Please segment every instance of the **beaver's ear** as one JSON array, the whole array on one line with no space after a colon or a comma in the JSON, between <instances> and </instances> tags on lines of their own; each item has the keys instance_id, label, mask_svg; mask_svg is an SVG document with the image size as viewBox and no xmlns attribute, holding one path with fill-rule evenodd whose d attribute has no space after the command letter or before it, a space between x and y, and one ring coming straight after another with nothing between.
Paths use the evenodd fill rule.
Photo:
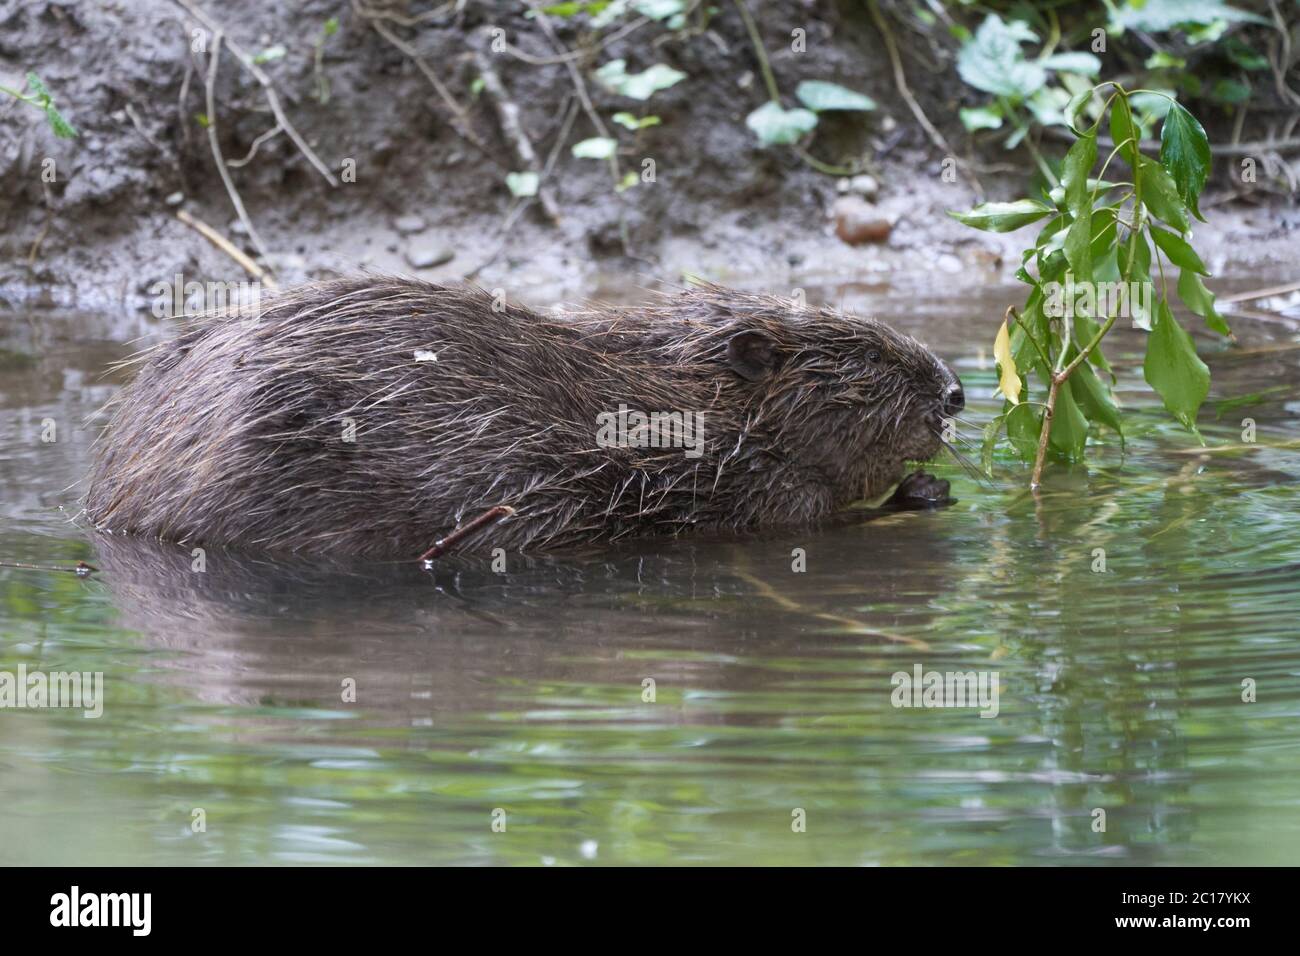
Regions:
<instances>
[{"instance_id":1,"label":"beaver's ear","mask_svg":"<svg viewBox=\"0 0 1300 956\"><path fill-rule=\"evenodd\" d=\"M777 349L774 341L761 332L751 331L743 331L732 336L728 342L727 351L728 364L736 374L749 381L758 381L773 371L777 363Z\"/></svg>"}]
</instances>

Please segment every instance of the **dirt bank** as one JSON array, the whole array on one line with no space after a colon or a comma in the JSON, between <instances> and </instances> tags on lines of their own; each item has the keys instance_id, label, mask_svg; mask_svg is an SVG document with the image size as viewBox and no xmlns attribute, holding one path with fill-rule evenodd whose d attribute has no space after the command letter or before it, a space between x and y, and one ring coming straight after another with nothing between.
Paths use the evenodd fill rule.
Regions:
<instances>
[{"instance_id":1,"label":"dirt bank","mask_svg":"<svg viewBox=\"0 0 1300 956\"><path fill-rule=\"evenodd\" d=\"M352 4L327 0L271 5L255 0L194 2L224 33L211 117L205 102L205 77L214 36L177 0L0 0L0 85L20 87L26 70L37 70L81 135L56 140L40 113L4 97L0 111L0 300L121 312L150 303L150 288L179 274L206 282L248 278L237 262L176 217L179 210L209 224L250 256L258 252L217 173L205 123L213 123L226 160L252 159L229 172L281 285L368 267L443 279L466 276L534 303L603 293L609 275L678 279L684 272L778 288L829 276L969 284L1008 274L1023 238L977 234L942 215L977 201L968 180L944 181L940 155L900 98L876 28L860 2L770 0L755 7L776 80L787 93L804 79L830 80L876 99L877 111L827 115L810 150L820 162L863 168L876 180L854 184L890 228L887 242L850 246L836 237L828 215L846 182L813 169L788 148L761 149L743 120L764 98L764 82L745 26L733 4L720 3L699 29L670 30L651 20L594 49L585 18L548 18L553 38L520 2ZM1247 269L1297 261L1297 212L1274 205L1216 205L1197 239L1213 266ZM520 168L490 95L480 87L476 52L489 57L541 161L556 157L549 179L561 221L549 221L537 203L514 217L505 175ZM961 156L969 149L955 112L973 93L905 48L905 64L919 100ZM563 57L571 57L595 112L620 140L620 168L637 171L653 159L656 179L618 193L606 163L571 156L571 144L598 135ZM626 58L628 73L665 63L688 78L641 103L591 82L588 66ZM260 62L292 124L337 184L333 186L285 134L258 140L276 125L263 87L232 51L231 42ZM996 170L979 176L991 199L1023 191L1029 179L998 152ZM655 114L663 122L633 134L611 123L613 113ZM493 55L486 29L503 29L509 50ZM806 52L791 50L792 30L806 30Z\"/></svg>"}]
</instances>

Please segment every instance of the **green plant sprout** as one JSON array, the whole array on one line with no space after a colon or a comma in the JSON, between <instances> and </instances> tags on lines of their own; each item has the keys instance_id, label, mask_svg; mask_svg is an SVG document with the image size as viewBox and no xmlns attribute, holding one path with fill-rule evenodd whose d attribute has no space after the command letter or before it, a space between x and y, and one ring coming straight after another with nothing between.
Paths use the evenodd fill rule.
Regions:
<instances>
[{"instance_id":1,"label":"green plant sprout","mask_svg":"<svg viewBox=\"0 0 1300 956\"><path fill-rule=\"evenodd\" d=\"M47 120L56 137L66 139L77 138L78 132L66 119L56 107L52 96L44 84L34 72L27 72L25 86L18 91L0 85L0 93L8 94L18 100L44 112Z\"/></svg>"}]
</instances>

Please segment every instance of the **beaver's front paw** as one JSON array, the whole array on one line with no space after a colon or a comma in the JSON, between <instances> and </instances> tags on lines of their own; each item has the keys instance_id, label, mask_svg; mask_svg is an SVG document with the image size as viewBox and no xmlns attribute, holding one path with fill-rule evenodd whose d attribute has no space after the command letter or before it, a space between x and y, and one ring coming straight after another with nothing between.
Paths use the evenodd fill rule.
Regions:
<instances>
[{"instance_id":1,"label":"beaver's front paw","mask_svg":"<svg viewBox=\"0 0 1300 956\"><path fill-rule=\"evenodd\" d=\"M923 472L919 471L904 477L884 507L899 510L921 510L946 506L953 503L953 499L949 496L950 486L948 481Z\"/></svg>"}]
</instances>

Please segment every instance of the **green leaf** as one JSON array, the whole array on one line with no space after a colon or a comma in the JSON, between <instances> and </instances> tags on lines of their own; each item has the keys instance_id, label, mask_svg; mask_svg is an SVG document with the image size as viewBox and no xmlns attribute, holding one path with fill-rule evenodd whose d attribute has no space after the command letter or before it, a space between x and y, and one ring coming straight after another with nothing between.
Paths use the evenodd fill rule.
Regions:
<instances>
[{"instance_id":1,"label":"green leaf","mask_svg":"<svg viewBox=\"0 0 1300 956\"><path fill-rule=\"evenodd\" d=\"M1074 217L1065 239L1063 250L1078 281L1092 281L1091 241L1092 237L1091 219L1092 203L1088 186L1088 175L1097 158L1096 131L1095 125L1070 148L1063 163L1062 182L1066 207Z\"/></svg>"},{"instance_id":2,"label":"green leaf","mask_svg":"<svg viewBox=\"0 0 1300 956\"><path fill-rule=\"evenodd\" d=\"M26 83L36 97L40 98L47 102L52 99L52 97L45 85L40 79L38 75L33 72L26 73Z\"/></svg>"},{"instance_id":3,"label":"green leaf","mask_svg":"<svg viewBox=\"0 0 1300 956\"><path fill-rule=\"evenodd\" d=\"M1017 19L1005 24L996 14L989 14L971 39L963 45L958 54L957 63L959 75L967 84L982 91L1019 100L1027 98L1047 83L1047 72L1041 64L1026 60L1020 46L1023 41L1036 42L1037 38L1027 25Z\"/></svg>"},{"instance_id":4,"label":"green leaf","mask_svg":"<svg viewBox=\"0 0 1300 956\"><path fill-rule=\"evenodd\" d=\"M1130 233L1126 248L1121 253L1121 260L1124 264L1126 273L1122 278L1130 282L1150 283L1150 261L1151 253L1143 232ZM1154 317L1143 307L1143 303L1130 297L1128 305L1134 327L1149 331L1152 329ZM1128 267L1131 255L1132 267Z\"/></svg>"},{"instance_id":5,"label":"green leaf","mask_svg":"<svg viewBox=\"0 0 1300 956\"><path fill-rule=\"evenodd\" d=\"M617 146L617 141L611 138L596 137L577 142L571 149L572 155L577 158L588 158L604 160L610 159L615 153Z\"/></svg>"},{"instance_id":6,"label":"green leaf","mask_svg":"<svg viewBox=\"0 0 1300 956\"><path fill-rule=\"evenodd\" d=\"M963 125L969 133L984 129L997 129L1003 125L1003 117L995 106L990 107L968 108L960 108L959 115Z\"/></svg>"},{"instance_id":7,"label":"green leaf","mask_svg":"<svg viewBox=\"0 0 1300 956\"><path fill-rule=\"evenodd\" d=\"M600 84L616 94L643 101L659 91L671 87L685 78L686 74L663 64L656 64L641 73L632 74L626 73L626 61L620 58L608 62L595 71L595 77Z\"/></svg>"},{"instance_id":8,"label":"green leaf","mask_svg":"<svg viewBox=\"0 0 1300 956\"><path fill-rule=\"evenodd\" d=\"M980 204L967 212L948 211L948 215L968 226L986 231L997 232L1006 232L1013 231L1053 213L1052 207L1031 199L1023 199L1010 202L997 202Z\"/></svg>"},{"instance_id":9,"label":"green leaf","mask_svg":"<svg viewBox=\"0 0 1300 956\"><path fill-rule=\"evenodd\" d=\"M1074 331L1076 344L1085 344L1093 340L1100 330L1100 324L1092 317L1077 314L1074 318ZM1110 372L1110 366L1099 345L1090 352L1087 361L1103 371Z\"/></svg>"},{"instance_id":10,"label":"green leaf","mask_svg":"<svg viewBox=\"0 0 1300 956\"><path fill-rule=\"evenodd\" d=\"M1209 275L1208 271L1197 254L1187 242L1179 236L1155 226L1150 226L1150 232L1158 248L1167 256L1170 261L1181 268L1203 275Z\"/></svg>"},{"instance_id":11,"label":"green leaf","mask_svg":"<svg viewBox=\"0 0 1300 956\"><path fill-rule=\"evenodd\" d=\"M1141 188L1142 202L1150 212L1162 221L1172 226L1180 233L1185 232L1189 225L1186 208L1171 176L1163 165L1146 157L1141 157L1139 161L1138 182Z\"/></svg>"},{"instance_id":12,"label":"green leaf","mask_svg":"<svg viewBox=\"0 0 1300 956\"><path fill-rule=\"evenodd\" d=\"M817 115L809 110L796 108L787 110L776 103L769 101L750 113L746 119L746 124L756 135L763 146L794 144L818 125Z\"/></svg>"},{"instance_id":13,"label":"green leaf","mask_svg":"<svg viewBox=\"0 0 1300 956\"><path fill-rule=\"evenodd\" d=\"M1125 97L1117 95L1112 102L1110 112L1110 130L1113 143L1118 146L1131 140L1138 135L1132 120L1131 110ZM1133 157L1138 148L1135 141L1122 149L1121 154L1127 158L1132 166Z\"/></svg>"},{"instance_id":14,"label":"green leaf","mask_svg":"<svg viewBox=\"0 0 1300 956\"><path fill-rule=\"evenodd\" d=\"M1005 418L1007 436L1018 455L1025 461L1032 461L1036 455L1041 426L1041 413L1036 406L1032 406L1025 402L1014 406L1007 402L1003 410Z\"/></svg>"},{"instance_id":15,"label":"green leaf","mask_svg":"<svg viewBox=\"0 0 1300 956\"><path fill-rule=\"evenodd\" d=\"M1179 196L1197 219L1205 221L1198 208L1198 199L1211 168L1211 152L1207 136L1201 124L1182 106L1176 102L1171 105L1162 125L1161 136L1160 161L1170 173Z\"/></svg>"},{"instance_id":16,"label":"green leaf","mask_svg":"<svg viewBox=\"0 0 1300 956\"><path fill-rule=\"evenodd\" d=\"M78 134L77 130L70 124L54 106L51 104L46 107L46 117L56 137L67 139L75 138Z\"/></svg>"},{"instance_id":17,"label":"green leaf","mask_svg":"<svg viewBox=\"0 0 1300 956\"><path fill-rule=\"evenodd\" d=\"M877 104L868 96L855 92L837 84L821 81L803 81L796 87L796 96L804 106L816 112L835 111L870 111L875 109Z\"/></svg>"},{"instance_id":18,"label":"green leaf","mask_svg":"<svg viewBox=\"0 0 1300 956\"><path fill-rule=\"evenodd\" d=\"M1049 447L1067 460L1076 461L1082 458L1087 438L1088 424L1073 395L1073 380L1067 380L1058 388L1049 437Z\"/></svg>"},{"instance_id":19,"label":"green leaf","mask_svg":"<svg viewBox=\"0 0 1300 956\"><path fill-rule=\"evenodd\" d=\"M1231 331L1227 321L1215 310L1215 296L1204 284L1195 271L1185 268L1180 271L1178 286L1178 295L1189 311L1205 319L1207 325L1213 330L1224 336L1230 335Z\"/></svg>"},{"instance_id":20,"label":"green leaf","mask_svg":"<svg viewBox=\"0 0 1300 956\"><path fill-rule=\"evenodd\" d=\"M1167 410L1181 423L1199 437L1195 424L1197 413L1209 390L1210 376L1208 368L1197 355L1191 337L1176 320L1167 302L1162 299L1157 303L1155 324L1148 339L1144 367L1144 378L1161 397Z\"/></svg>"},{"instance_id":21,"label":"green leaf","mask_svg":"<svg viewBox=\"0 0 1300 956\"><path fill-rule=\"evenodd\" d=\"M1089 421L1104 425L1117 433L1123 442L1122 423L1117 409L1107 387L1098 379L1087 361L1080 363L1071 374L1069 381L1073 395L1081 411ZM1089 359L1098 354L1095 348Z\"/></svg>"},{"instance_id":22,"label":"green leaf","mask_svg":"<svg viewBox=\"0 0 1300 956\"><path fill-rule=\"evenodd\" d=\"M331 17L326 20L323 26L323 31L325 36L332 36L337 33L340 25L337 17Z\"/></svg>"},{"instance_id":23,"label":"green leaf","mask_svg":"<svg viewBox=\"0 0 1300 956\"><path fill-rule=\"evenodd\" d=\"M521 198L533 197L537 195L540 182L540 177L538 173L529 171L523 172L509 172L504 179L512 195Z\"/></svg>"}]
</instances>

